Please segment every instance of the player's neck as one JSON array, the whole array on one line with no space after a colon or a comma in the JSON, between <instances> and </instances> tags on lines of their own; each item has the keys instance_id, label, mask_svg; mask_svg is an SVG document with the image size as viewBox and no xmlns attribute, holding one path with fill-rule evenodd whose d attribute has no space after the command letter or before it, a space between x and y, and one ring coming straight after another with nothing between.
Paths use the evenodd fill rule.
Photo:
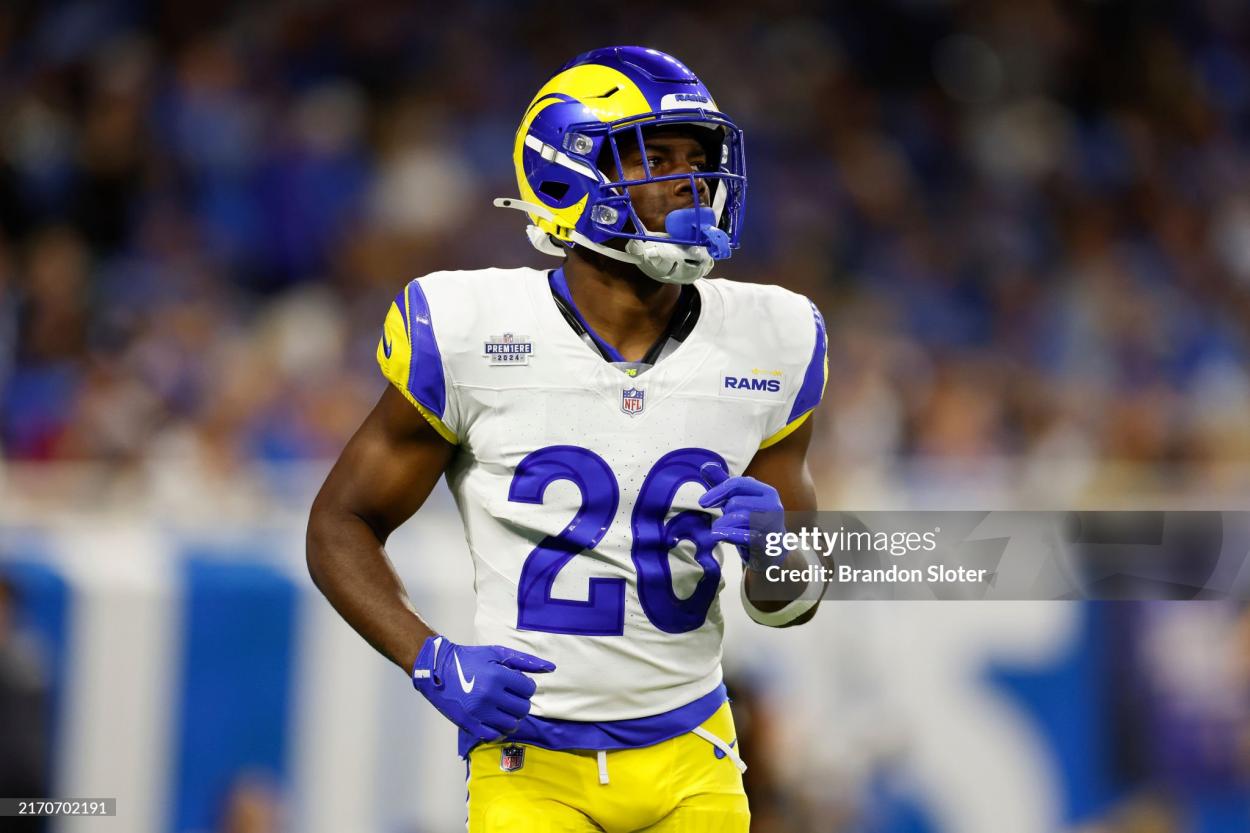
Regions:
<instances>
[{"instance_id":1,"label":"player's neck","mask_svg":"<svg viewBox=\"0 0 1250 833\"><path fill-rule=\"evenodd\" d=\"M629 361L640 360L668 325L681 294L681 286L657 282L642 273L634 266L577 248L569 251L564 267L565 278L577 309L596 334L613 346Z\"/></svg>"}]
</instances>

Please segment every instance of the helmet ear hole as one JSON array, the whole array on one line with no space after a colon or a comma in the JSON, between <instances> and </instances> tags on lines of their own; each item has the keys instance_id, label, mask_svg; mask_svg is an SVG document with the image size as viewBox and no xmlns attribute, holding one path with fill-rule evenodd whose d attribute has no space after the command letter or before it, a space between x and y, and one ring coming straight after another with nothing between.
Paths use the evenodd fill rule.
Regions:
<instances>
[{"instance_id":1,"label":"helmet ear hole","mask_svg":"<svg viewBox=\"0 0 1250 833\"><path fill-rule=\"evenodd\" d=\"M541 183L538 190L543 194L557 201L562 200L569 190L569 184L557 181L548 180Z\"/></svg>"}]
</instances>

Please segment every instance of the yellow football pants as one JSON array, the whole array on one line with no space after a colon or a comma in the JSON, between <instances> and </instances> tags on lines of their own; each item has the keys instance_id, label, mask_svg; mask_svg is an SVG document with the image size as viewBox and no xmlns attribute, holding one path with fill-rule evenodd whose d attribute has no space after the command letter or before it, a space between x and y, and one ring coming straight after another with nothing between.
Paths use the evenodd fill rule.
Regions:
<instances>
[{"instance_id":1,"label":"yellow football pants","mask_svg":"<svg viewBox=\"0 0 1250 833\"><path fill-rule=\"evenodd\" d=\"M748 833L750 817L740 771L731 757L717 754L717 749L708 738L689 732L653 746L600 753L585 750L554 751L523 744L523 765L509 772L501 766L506 741L479 745L470 752L468 778L468 833L736 833ZM699 728L728 745L737 739L728 704L724 705Z\"/></svg>"}]
</instances>

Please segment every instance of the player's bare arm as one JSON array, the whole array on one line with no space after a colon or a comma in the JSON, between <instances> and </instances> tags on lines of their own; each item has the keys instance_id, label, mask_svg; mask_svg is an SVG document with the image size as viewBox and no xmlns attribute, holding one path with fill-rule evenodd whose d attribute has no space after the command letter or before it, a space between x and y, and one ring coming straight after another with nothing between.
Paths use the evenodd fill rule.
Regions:
<instances>
[{"instance_id":1,"label":"player's bare arm","mask_svg":"<svg viewBox=\"0 0 1250 833\"><path fill-rule=\"evenodd\" d=\"M390 534L420 508L454 456L456 447L440 436L395 387L389 386L345 448L329 474L312 507L307 532L307 562L313 581L343 618L377 650L408 672L413 666L421 646L434 631L416 614L383 546Z\"/></svg>"},{"instance_id":2,"label":"player's bare arm","mask_svg":"<svg viewBox=\"0 0 1250 833\"><path fill-rule=\"evenodd\" d=\"M457 645L424 623L408 601L404 588L383 547L391 532L419 509L455 454L455 446L397 388L388 387L329 475L311 511L308 535L308 560L312 578L336 609L372 646L410 673L414 685L435 707L472 738L485 742L513 732L528 714L536 683L526 673L550 673L556 665L538 657L497 645ZM381 354L388 359L396 346L384 337Z\"/></svg>"},{"instance_id":3,"label":"player's bare arm","mask_svg":"<svg viewBox=\"0 0 1250 833\"><path fill-rule=\"evenodd\" d=\"M779 442L760 451L746 470L746 476L755 478L775 488L779 493L782 505L788 512L808 512L817 510L816 494L806 458L812 434L812 421L809 416L796 430ZM765 612L774 612L783 608L789 602L761 598L760 585L763 579L758 571L744 570L746 598L758 609ZM816 606L780 627L789 627L805 623L815 616L816 610ZM795 586L796 594L805 588Z\"/></svg>"}]
</instances>

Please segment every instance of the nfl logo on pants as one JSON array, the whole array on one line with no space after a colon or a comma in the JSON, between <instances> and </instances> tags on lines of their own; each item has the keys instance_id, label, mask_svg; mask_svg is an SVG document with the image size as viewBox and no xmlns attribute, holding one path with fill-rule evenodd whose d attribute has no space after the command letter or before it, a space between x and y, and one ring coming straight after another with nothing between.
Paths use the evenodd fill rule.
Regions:
<instances>
[{"instance_id":1,"label":"nfl logo on pants","mask_svg":"<svg viewBox=\"0 0 1250 833\"><path fill-rule=\"evenodd\" d=\"M632 416L642 412L644 405L645 391L635 388L629 388L622 391L622 411Z\"/></svg>"},{"instance_id":2,"label":"nfl logo on pants","mask_svg":"<svg viewBox=\"0 0 1250 833\"><path fill-rule=\"evenodd\" d=\"M500 767L502 771L507 772L517 771L523 767L524 763L524 747L514 744L510 744L503 747L501 754Z\"/></svg>"}]
</instances>

